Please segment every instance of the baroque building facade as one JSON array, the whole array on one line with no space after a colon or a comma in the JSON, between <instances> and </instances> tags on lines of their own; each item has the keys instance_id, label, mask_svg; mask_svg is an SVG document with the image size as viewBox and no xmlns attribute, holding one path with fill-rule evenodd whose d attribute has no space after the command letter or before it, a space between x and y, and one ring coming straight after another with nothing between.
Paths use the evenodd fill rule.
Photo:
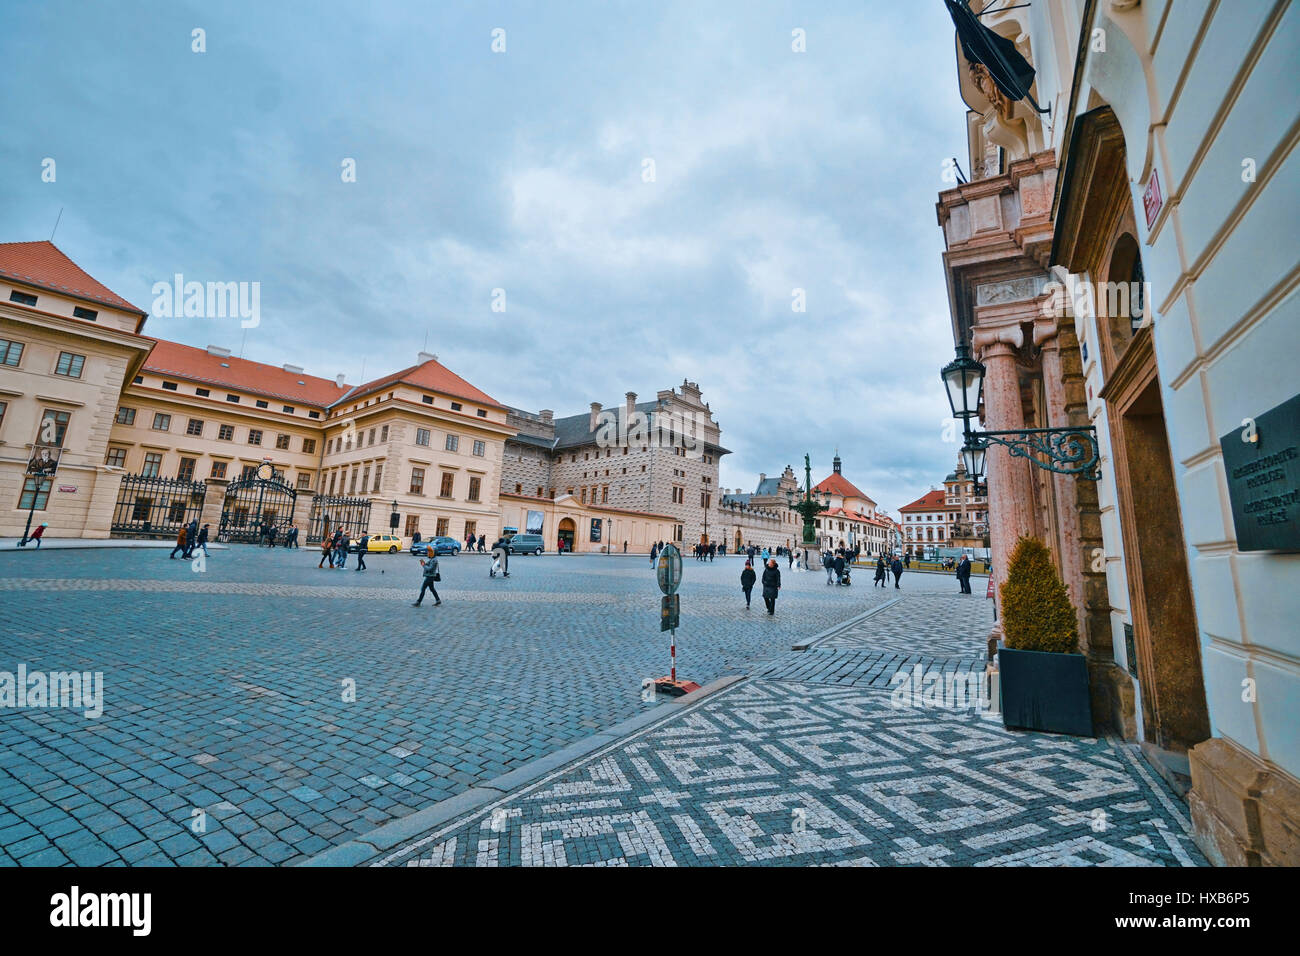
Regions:
<instances>
[{"instance_id":1,"label":"baroque building facade","mask_svg":"<svg viewBox=\"0 0 1300 956\"><path fill-rule=\"evenodd\" d=\"M1158 0L1053 0L1003 9L973 0L981 23L1011 43L1035 70L1031 93L1050 113L1011 98L958 46L958 84L967 106L970 180L940 194L938 203L955 343L968 345L987 368L982 420L988 430L1073 426L1095 428L1100 449L1099 482L1052 474L993 446L988 455L989 514L996 584L1006 582L1006 557L1021 534L1047 542L1079 615L1081 648L1089 663L1095 723L1141 745L1149 760L1188 799L1199 845L1217 862L1247 865L1300 863L1300 629L1300 591L1289 584L1300 570L1300 508L1287 450L1296 443L1294 357L1300 346L1296 220L1300 181L1295 135L1294 61L1300 42L1300 8L1286 2L1231 4Z\"/></svg>"}]
</instances>

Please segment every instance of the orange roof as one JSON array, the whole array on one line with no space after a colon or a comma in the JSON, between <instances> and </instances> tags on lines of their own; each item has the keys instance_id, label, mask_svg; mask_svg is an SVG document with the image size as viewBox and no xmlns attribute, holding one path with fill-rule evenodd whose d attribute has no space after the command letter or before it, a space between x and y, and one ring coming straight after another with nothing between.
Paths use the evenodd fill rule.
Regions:
<instances>
[{"instance_id":1,"label":"orange roof","mask_svg":"<svg viewBox=\"0 0 1300 956\"><path fill-rule=\"evenodd\" d=\"M280 367L229 356L223 357L209 354L206 350L168 341L154 339L155 344L143 367L144 371L237 389L243 391L316 406L323 408L347 394L348 386L340 387L332 380L287 371Z\"/></svg>"},{"instance_id":2,"label":"orange roof","mask_svg":"<svg viewBox=\"0 0 1300 956\"><path fill-rule=\"evenodd\" d=\"M833 473L813 487L815 492L825 492L844 497L857 497L871 499L839 473Z\"/></svg>"},{"instance_id":3,"label":"orange roof","mask_svg":"<svg viewBox=\"0 0 1300 956\"><path fill-rule=\"evenodd\" d=\"M466 399L497 408L505 408L501 404L435 360L430 359L422 363L359 386L347 396L349 400L361 397L386 386L400 382Z\"/></svg>"},{"instance_id":4,"label":"orange roof","mask_svg":"<svg viewBox=\"0 0 1300 956\"><path fill-rule=\"evenodd\" d=\"M901 511L943 510L945 502L945 490L932 490L921 498L899 509Z\"/></svg>"},{"instance_id":5,"label":"orange roof","mask_svg":"<svg viewBox=\"0 0 1300 956\"><path fill-rule=\"evenodd\" d=\"M85 272L50 241L0 243L0 275L29 285L106 305L145 316L143 311L107 288Z\"/></svg>"}]
</instances>

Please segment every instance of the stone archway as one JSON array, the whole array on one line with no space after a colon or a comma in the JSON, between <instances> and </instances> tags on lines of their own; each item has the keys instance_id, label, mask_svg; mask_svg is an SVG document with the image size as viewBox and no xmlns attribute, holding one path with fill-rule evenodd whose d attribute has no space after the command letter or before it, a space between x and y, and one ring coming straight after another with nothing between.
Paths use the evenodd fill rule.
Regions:
<instances>
[{"instance_id":1,"label":"stone archway","mask_svg":"<svg viewBox=\"0 0 1300 956\"><path fill-rule=\"evenodd\" d=\"M573 552L576 538L576 525L574 521L571 517L564 517L559 520L557 528L557 544L562 547L565 552Z\"/></svg>"}]
</instances>

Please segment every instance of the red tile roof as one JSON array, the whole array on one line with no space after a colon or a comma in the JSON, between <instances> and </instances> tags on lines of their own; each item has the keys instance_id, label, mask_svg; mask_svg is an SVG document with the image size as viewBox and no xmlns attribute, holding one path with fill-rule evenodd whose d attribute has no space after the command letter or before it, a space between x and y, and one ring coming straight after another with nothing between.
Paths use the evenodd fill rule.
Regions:
<instances>
[{"instance_id":1,"label":"red tile roof","mask_svg":"<svg viewBox=\"0 0 1300 956\"><path fill-rule=\"evenodd\" d=\"M0 276L40 288L92 301L145 316L143 311L107 288L85 272L50 241L0 243Z\"/></svg>"},{"instance_id":2,"label":"red tile roof","mask_svg":"<svg viewBox=\"0 0 1300 956\"><path fill-rule=\"evenodd\" d=\"M825 492L844 497L857 497L871 499L839 473L833 473L813 487L815 492Z\"/></svg>"},{"instance_id":3,"label":"red tile roof","mask_svg":"<svg viewBox=\"0 0 1300 956\"><path fill-rule=\"evenodd\" d=\"M901 511L941 510L944 506L946 493L942 490L932 490L921 498L899 509Z\"/></svg>"},{"instance_id":4,"label":"red tile roof","mask_svg":"<svg viewBox=\"0 0 1300 956\"><path fill-rule=\"evenodd\" d=\"M358 387L348 396L349 400L362 397L386 386L400 382L465 399L496 408L506 408L495 400L435 360L429 360L422 363L372 381Z\"/></svg>"},{"instance_id":5,"label":"red tile roof","mask_svg":"<svg viewBox=\"0 0 1300 956\"><path fill-rule=\"evenodd\" d=\"M206 350L154 338L155 346L142 367L144 371L210 384L224 386L242 391L325 408L348 392L348 386L340 387L332 380L286 371L280 367L234 357L222 357L209 354Z\"/></svg>"}]
</instances>

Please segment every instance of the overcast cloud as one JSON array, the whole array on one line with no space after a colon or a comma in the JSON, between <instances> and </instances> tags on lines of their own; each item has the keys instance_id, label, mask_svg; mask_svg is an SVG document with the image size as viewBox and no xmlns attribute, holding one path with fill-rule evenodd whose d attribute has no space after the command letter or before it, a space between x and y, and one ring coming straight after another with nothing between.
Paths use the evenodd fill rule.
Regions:
<instances>
[{"instance_id":1,"label":"overcast cloud","mask_svg":"<svg viewBox=\"0 0 1300 956\"><path fill-rule=\"evenodd\" d=\"M0 106L0 241L47 239L62 206L55 243L93 276L146 311L155 281L260 281L261 325L243 332L237 320L150 318L145 332L193 345L223 344L252 359L359 382L413 364L422 347L501 402L565 415L696 380L723 428L722 486L745 488L812 453L816 481L839 446L847 476L891 511L919 496L954 467L957 445L940 440L946 409L937 370L953 356L935 205L944 157L965 155L964 108L957 96L952 26L940 0L829 3L517 2L109 4L49 0L0 10L0 54L6 67ZM43 158L57 160L57 182L41 182ZM357 182L341 182L343 159L356 159ZM191 52L193 28L206 30L206 53ZM506 53L491 52L492 29L505 29ZM806 30L807 53L791 51L793 29ZM792 312L792 289L806 290L807 312ZM490 310L496 288L506 290L506 313ZM643 182L643 160L654 160L656 180Z\"/></svg>"}]
</instances>

